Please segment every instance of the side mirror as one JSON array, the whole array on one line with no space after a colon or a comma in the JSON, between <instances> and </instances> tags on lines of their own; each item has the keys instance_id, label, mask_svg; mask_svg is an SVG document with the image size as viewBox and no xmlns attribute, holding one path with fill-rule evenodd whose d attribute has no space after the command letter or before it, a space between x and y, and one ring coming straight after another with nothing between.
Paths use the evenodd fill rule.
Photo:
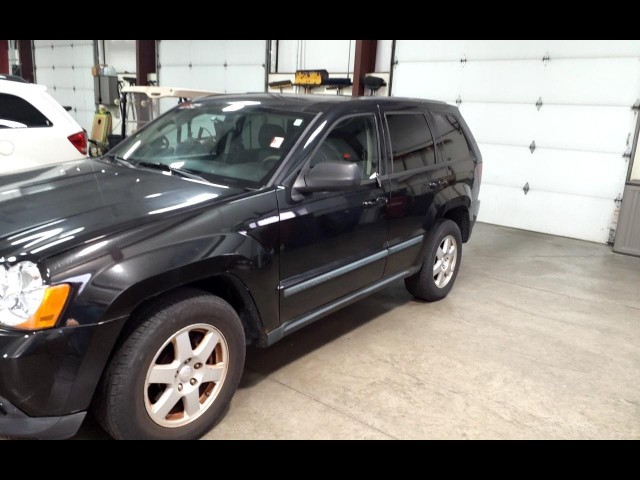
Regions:
<instances>
[{"instance_id":1,"label":"side mirror","mask_svg":"<svg viewBox=\"0 0 640 480\"><path fill-rule=\"evenodd\" d=\"M361 174L359 166L355 163L351 163L342 161L326 161L318 164L307 173L299 178L293 188L302 193L306 193L320 191L335 191L348 190L361 184Z\"/></svg>"}]
</instances>

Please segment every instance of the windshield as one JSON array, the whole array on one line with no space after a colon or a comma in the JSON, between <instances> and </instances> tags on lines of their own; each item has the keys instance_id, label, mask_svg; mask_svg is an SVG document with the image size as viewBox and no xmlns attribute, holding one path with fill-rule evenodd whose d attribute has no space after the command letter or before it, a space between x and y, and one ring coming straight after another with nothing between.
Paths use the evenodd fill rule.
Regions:
<instances>
[{"instance_id":1,"label":"windshield","mask_svg":"<svg viewBox=\"0 0 640 480\"><path fill-rule=\"evenodd\" d=\"M232 101L223 103L203 104L186 102L161 117L146 128L128 138L109 153L119 159L141 166L155 164L194 173L212 181L224 181L254 188L261 186L275 171L312 119L312 115L262 107L255 101Z\"/></svg>"}]
</instances>

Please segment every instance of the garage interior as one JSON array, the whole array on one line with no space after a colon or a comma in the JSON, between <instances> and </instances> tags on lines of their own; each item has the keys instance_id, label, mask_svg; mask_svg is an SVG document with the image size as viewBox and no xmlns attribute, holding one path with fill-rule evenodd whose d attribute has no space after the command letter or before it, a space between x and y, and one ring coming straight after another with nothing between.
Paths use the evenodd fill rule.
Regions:
<instances>
[{"instance_id":1,"label":"garage interior","mask_svg":"<svg viewBox=\"0 0 640 480\"><path fill-rule=\"evenodd\" d=\"M268 349L249 348L241 385L222 421L205 439L640 439L640 167L637 145L640 107L640 41L193 40L0 40L0 73L13 73L43 85L89 133L97 104L92 65L113 65L119 80L134 78L136 83L209 90L224 93L265 92L317 95L366 95L426 98L458 105L478 143L484 160L478 223L465 250L456 286L445 300L429 304L414 299L399 282L288 337ZM310 89L293 85L296 70L323 69L332 77L349 79L348 84ZM90 439L106 435L90 420L75 438ZM365 75L381 78L385 85L373 91L364 86ZM118 125L117 107L106 105L114 114L114 131Z\"/></svg>"}]
</instances>

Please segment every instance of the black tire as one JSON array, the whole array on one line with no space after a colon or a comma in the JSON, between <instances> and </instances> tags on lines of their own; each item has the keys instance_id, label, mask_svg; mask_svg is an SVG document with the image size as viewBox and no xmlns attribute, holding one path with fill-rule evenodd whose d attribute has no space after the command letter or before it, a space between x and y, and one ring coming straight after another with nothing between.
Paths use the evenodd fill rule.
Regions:
<instances>
[{"instance_id":1,"label":"black tire","mask_svg":"<svg viewBox=\"0 0 640 480\"><path fill-rule=\"evenodd\" d=\"M245 335L241 321L233 308L223 299L196 289L182 289L153 304L143 312L141 318L135 319L137 326L118 348L104 374L96 397L95 416L106 431L115 439L198 439L211 430L224 413L238 386L243 370L245 358ZM160 425L152 419L145 406L146 379L147 373L159 350L180 330L198 324L211 325L223 335L228 351L228 367L220 388L210 406L199 416L186 425L173 428Z\"/></svg>"},{"instance_id":2,"label":"black tire","mask_svg":"<svg viewBox=\"0 0 640 480\"><path fill-rule=\"evenodd\" d=\"M421 268L417 273L405 279L405 284L409 292L414 296L422 300L429 301L435 301L443 299L448 295L452 288L460 268L462 253L462 240L460 230L457 224L451 220L445 219L439 221L427 236L425 241L426 249L425 257ZM456 243L455 262L455 267L451 274L446 285L439 287L436 283L433 271L437 253L443 240L449 236L453 237Z\"/></svg>"}]
</instances>

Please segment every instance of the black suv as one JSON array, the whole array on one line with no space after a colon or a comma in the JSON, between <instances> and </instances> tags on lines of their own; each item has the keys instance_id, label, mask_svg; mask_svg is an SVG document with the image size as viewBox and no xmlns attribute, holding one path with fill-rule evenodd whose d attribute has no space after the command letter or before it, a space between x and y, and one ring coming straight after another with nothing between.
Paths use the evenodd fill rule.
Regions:
<instances>
[{"instance_id":1,"label":"black suv","mask_svg":"<svg viewBox=\"0 0 640 480\"><path fill-rule=\"evenodd\" d=\"M218 421L232 397L242 374L246 345L268 346L310 323L403 278L413 296L430 301L444 298L451 290L460 266L462 243L468 241L477 215L482 162L478 147L457 108L443 103L399 98L267 95L217 96L180 104L120 144L106 156L0 176L0 435L48 438L70 437L78 430L90 406L105 429L115 438L184 439L201 437Z\"/></svg>"}]
</instances>

